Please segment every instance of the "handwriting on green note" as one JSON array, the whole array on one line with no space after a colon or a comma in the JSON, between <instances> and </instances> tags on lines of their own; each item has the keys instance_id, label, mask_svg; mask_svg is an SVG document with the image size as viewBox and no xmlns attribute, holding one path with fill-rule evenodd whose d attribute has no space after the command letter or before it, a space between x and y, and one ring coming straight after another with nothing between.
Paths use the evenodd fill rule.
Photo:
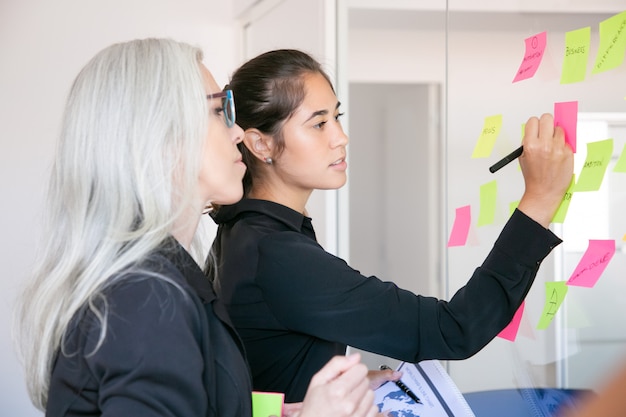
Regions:
<instances>
[{"instance_id":1,"label":"handwriting on green note","mask_svg":"<svg viewBox=\"0 0 626 417\"><path fill-rule=\"evenodd\" d=\"M618 67L623 61L626 48L626 10L599 23L599 27L600 43L592 73L598 73Z\"/></svg>"},{"instance_id":2,"label":"handwriting on green note","mask_svg":"<svg viewBox=\"0 0 626 417\"><path fill-rule=\"evenodd\" d=\"M583 81L585 78L590 44L591 30L590 26L584 28L572 31L566 33L565 42L566 43L563 63L562 67L561 84L568 84Z\"/></svg>"},{"instance_id":3,"label":"handwriting on green note","mask_svg":"<svg viewBox=\"0 0 626 417\"><path fill-rule=\"evenodd\" d=\"M573 196L575 184L575 174L574 174L566 192L554 216L553 215L552 223L563 223L565 219L571 200Z\"/></svg>"},{"instance_id":4,"label":"handwriting on green note","mask_svg":"<svg viewBox=\"0 0 626 417\"><path fill-rule=\"evenodd\" d=\"M561 281L557 282L545 282L546 298L544 307L537 329L546 329L552 321L563 301L568 291L568 287L565 281Z\"/></svg>"},{"instance_id":5,"label":"handwriting on green note","mask_svg":"<svg viewBox=\"0 0 626 417\"><path fill-rule=\"evenodd\" d=\"M496 140L499 135L502 125L502 114L491 116L485 118L483 128L473 151L472 158L485 158L490 156Z\"/></svg>"},{"instance_id":6,"label":"handwriting on green note","mask_svg":"<svg viewBox=\"0 0 626 417\"><path fill-rule=\"evenodd\" d=\"M613 149L613 138L605 140L587 143L587 154L585 162L574 189L575 192L595 191L599 190L612 155Z\"/></svg>"}]
</instances>

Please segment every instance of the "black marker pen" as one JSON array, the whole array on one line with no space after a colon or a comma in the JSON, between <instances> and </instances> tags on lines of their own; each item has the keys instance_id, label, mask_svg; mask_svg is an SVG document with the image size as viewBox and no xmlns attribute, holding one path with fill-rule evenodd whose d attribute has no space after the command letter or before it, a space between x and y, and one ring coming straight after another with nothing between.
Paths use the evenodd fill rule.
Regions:
<instances>
[{"instance_id":1,"label":"black marker pen","mask_svg":"<svg viewBox=\"0 0 626 417\"><path fill-rule=\"evenodd\" d=\"M415 402L419 404L422 404L421 400L400 380L396 380L398 381L391 381L393 382L406 394ZM390 366L385 365L381 365L379 370L391 370Z\"/></svg>"},{"instance_id":2,"label":"black marker pen","mask_svg":"<svg viewBox=\"0 0 626 417\"><path fill-rule=\"evenodd\" d=\"M520 147L512 152L508 155L503 158L495 164L489 168L490 173L494 173L511 162L519 157L523 152L523 146L520 146Z\"/></svg>"}]
</instances>

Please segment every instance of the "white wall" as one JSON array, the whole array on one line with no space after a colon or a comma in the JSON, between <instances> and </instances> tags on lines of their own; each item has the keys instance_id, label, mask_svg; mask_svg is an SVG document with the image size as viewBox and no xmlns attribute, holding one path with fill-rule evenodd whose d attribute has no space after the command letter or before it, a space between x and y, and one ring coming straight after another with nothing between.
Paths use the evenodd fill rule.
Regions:
<instances>
[{"instance_id":1,"label":"white wall","mask_svg":"<svg viewBox=\"0 0 626 417\"><path fill-rule=\"evenodd\" d=\"M232 2L216 0L118 0L98 1L76 0L1 0L0 6L0 189L2 200L0 254L2 265L0 280L0 415L25 417L40 415L28 401L21 370L16 361L10 339L10 319L13 302L18 287L28 274L39 232L39 217L43 210L42 197L66 94L74 77L87 60L104 47L114 42L147 37L168 37L198 45L205 51L205 63L220 84L226 83L230 73L237 65L238 30L232 17Z\"/></svg>"},{"instance_id":2,"label":"white wall","mask_svg":"<svg viewBox=\"0 0 626 417\"><path fill-rule=\"evenodd\" d=\"M334 0L265 0L242 15L243 32L242 49L242 60L249 59L265 51L284 48L294 48L302 50L310 54L319 61L336 87L335 36L335 9ZM338 243L337 206L338 190L314 190L307 203L307 214L311 217L318 241L329 253L338 254ZM236 10L243 8L251 0L239 0L240 4Z\"/></svg>"}]
</instances>

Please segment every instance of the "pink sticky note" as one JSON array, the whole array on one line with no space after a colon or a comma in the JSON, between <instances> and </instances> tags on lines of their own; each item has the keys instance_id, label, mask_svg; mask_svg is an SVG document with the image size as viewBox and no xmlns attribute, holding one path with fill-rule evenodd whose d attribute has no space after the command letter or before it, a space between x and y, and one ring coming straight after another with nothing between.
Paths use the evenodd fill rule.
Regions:
<instances>
[{"instance_id":1,"label":"pink sticky note","mask_svg":"<svg viewBox=\"0 0 626 417\"><path fill-rule=\"evenodd\" d=\"M546 47L547 37L547 32L543 32L525 39L525 52L524 57L512 83L533 77L537 70L541 62Z\"/></svg>"},{"instance_id":2,"label":"pink sticky note","mask_svg":"<svg viewBox=\"0 0 626 417\"><path fill-rule=\"evenodd\" d=\"M449 239L447 246L449 247L456 246L463 246L466 244L471 222L471 207L468 205L456 209L456 216Z\"/></svg>"},{"instance_id":3,"label":"pink sticky note","mask_svg":"<svg viewBox=\"0 0 626 417\"><path fill-rule=\"evenodd\" d=\"M567 142L574 153L576 152L577 132L578 101L571 101L569 102L557 102L554 106L554 120L555 126L560 126L564 131L566 144Z\"/></svg>"},{"instance_id":4,"label":"pink sticky note","mask_svg":"<svg viewBox=\"0 0 626 417\"><path fill-rule=\"evenodd\" d=\"M594 286L612 258L616 249L615 240L589 240L588 248L569 279L566 285L578 286L590 288Z\"/></svg>"},{"instance_id":5,"label":"pink sticky note","mask_svg":"<svg viewBox=\"0 0 626 417\"><path fill-rule=\"evenodd\" d=\"M515 341L523 314L525 304L524 300L516 312L512 320L497 336L506 339L510 341Z\"/></svg>"}]
</instances>

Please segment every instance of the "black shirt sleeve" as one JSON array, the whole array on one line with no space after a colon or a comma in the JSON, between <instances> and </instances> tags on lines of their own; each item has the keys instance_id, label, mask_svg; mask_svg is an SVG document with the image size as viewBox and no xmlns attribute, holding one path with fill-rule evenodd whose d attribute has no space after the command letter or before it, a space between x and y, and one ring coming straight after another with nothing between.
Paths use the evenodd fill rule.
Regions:
<instances>
[{"instance_id":1,"label":"black shirt sleeve","mask_svg":"<svg viewBox=\"0 0 626 417\"><path fill-rule=\"evenodd\" d=\"M281 232L268 235L260 241L257 280L267 303L277 319L290 330L310 334L321 339L340 342L355 347L403 360L414 362L426 359L463 359L475 354L491 340L508 324L532 285L541 262L561 240L517 209L504 228L483 264L475 270L469 282L448 301L416 295L375 277L366 277L350 267L342 260L324 251L315 241L296 232Z\"/></svg>"}]
</instances>

